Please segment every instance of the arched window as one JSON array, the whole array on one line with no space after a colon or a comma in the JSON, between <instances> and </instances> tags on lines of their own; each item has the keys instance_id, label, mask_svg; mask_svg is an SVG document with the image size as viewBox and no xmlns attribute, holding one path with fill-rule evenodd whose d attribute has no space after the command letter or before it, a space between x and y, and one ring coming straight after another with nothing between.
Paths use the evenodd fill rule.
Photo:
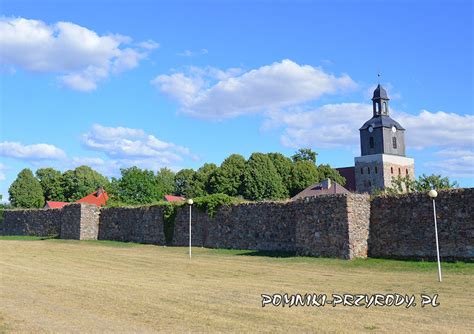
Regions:
<instances>
[{"instance_id":1,"label":"arched window","mask_svg":"<svg viewBox=\"0 0 474 334\"><path fill-rule=\"evenodd\" d=\"M410 174L409 173L407 168L406 171L406 175Z\"/></svg>"},{"instance_id":2,"label":"arched window","mask_svg":"<svg viewBox=\"0 0 474 334\"><path fill-rule=\"evenodd\" d=\"M367 168L368 174L370 174L370 167Z\"/></svg>"},{"instance_id":3,"label":"arched window","mask_svg":"<svg viewBox=\"0 0 474 334\"><path fill-rule=\"evenodd\" d=\"M361 168L360 171L361 174L365 174L363 172L363 168Z\"/></svg>"},{"instance_id":4,"label":"arched window","mask_svg":"<svg viewBox=\"0 0 474 334\"><path fill-rule=\"evenodd\" d=\"M376 165L375 167L375 173L377 174L378 173L378 169Z\"/></svg>"},{"instance_id":5,"label":"arched window","mask_svg":"<svg viewBox=\"0 0 474 334\"><path fill-rule=\"evenodd\" d=\"M398 171L399 175L401 175L401 168L399 168Z\"/></svg>"},{"instance_id":6,"label":"arched window","mask_svg":"<svg viewBox=\"0 0 474 334\"><path fill-rule=\"evenodd\" d=\"M386 114L388 113L387 104L387 102L383 102L383 113Z\"/></svg>"},{"instance_id":7,"label":"arched window","mask_svg":"<svg viewBox=\"0 0 474 334\"><path fill-rule=\"evenodd\" d=\"M395 173L394 172L393 167L391 167L391 174Z\"/></svg>"},{"instance_id":8,"label":"arched window","mask_svg":"<svg viewBox=\"0 0 474 334\"><path fill-rule=\"evenodd\" d=\"M371 136L369 139L369 144L371 149L375 148L374 147L374 138Z\"/></svg>"},{"instance_id":9,"label":"arched window","mask_svg":"<svg viewBox=\"0 0 474 334\"><path fill-rule=\"evenodd\" d=\"M397 138L395 137L393 137L392 140L393 149L397 149Z\"/></svg>"},{"instance_id":10,"label":"arched window","mask_svg":"<svg viewBox=\"0 0 474 334\"><path fill-rule=\"evenodd\" d=\"M371 187L371 181L368 181L368 186Z\"/></svg>"}]
</instances>

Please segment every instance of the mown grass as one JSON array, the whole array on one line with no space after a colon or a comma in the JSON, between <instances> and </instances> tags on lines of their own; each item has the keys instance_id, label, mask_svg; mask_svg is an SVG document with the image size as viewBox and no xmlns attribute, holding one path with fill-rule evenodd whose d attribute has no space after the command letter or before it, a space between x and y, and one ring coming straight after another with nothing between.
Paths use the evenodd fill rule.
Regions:
<instances>
[{"instance_id":1,"label":"mown grass","mask_svg":"<svg viewBox=\"0 0 474 334\"><path fill-rule=\"evenodd\" d=\"M108 241L77 241L53 239L40 239L22 238L0 238L0 330L7 332L266 332L321 332L337 333L360 332L391 332L470 333L474 325L474 308L473 263L443 263L444 282L437 282L436 263L426 262L371 259L350 261L334 259L295 257L290 253L257 252L253 251L193 248L193 258L189 260L186 247L167 247ZM362 293L439 294L440 307L434 308L392 308L376 307L370 308L330 307L319 308L305 307L261 307L261 293L271 294L276 293Z\"/></svg>"}]
</instances>

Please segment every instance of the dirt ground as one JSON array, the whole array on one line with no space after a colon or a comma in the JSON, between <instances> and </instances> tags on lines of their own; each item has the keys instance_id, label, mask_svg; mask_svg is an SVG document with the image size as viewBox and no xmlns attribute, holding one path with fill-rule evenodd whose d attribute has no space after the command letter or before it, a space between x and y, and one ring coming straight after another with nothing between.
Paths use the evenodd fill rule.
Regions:
<instances>
[{"instance_id":1,"label":"dirt ground","mask_svg":"<svg viewBox=\"0 0 474 334\"><path fill-rule=\"evenodd\" d=\"M188 259L187 248L181 248L101 242L50 240L0 240L0 332L144 332L326 332L333 333L356 332L389 332L472 333L474 326L474 264L443 264L444 280L441 284L437 282L436 264L381 260L362 260L352 261L290 257L275 257L245 252L195 248L192 260ZM380 306L364 307L334 306L314 307L262 306L262 294L280 294L285 293L344 294L360 294L393 293L415 295L417 305L409 308ZM428 306L421 308L421 293L431 295L438 294L439 307Z\"/></svg>"}]
</instances>

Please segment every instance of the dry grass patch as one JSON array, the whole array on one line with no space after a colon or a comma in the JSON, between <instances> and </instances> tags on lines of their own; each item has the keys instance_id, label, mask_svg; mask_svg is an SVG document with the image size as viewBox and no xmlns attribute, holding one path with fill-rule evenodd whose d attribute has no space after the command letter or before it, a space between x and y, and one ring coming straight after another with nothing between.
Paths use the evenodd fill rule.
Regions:
<instances>
[{"instance_id":1,"label":"dry grass patch","mask_svg":"<svg viewBox=\"0 0 474 334\"><path fill-rule=\"evenodd\" d=\"M428 332L450 333L468 332L474 328L474 290L473 286L474 264L444 264L444 282L440 285L436 280L436 264L380 260L345 261L341 260L288 257L250 256L253 252L215 250L195 248L193 260L188 260L186 248L177 248L107 242L86 242L55 240L0 240L0 332L157 332L296 332ZM439 293L440 306L436 308L401 308L297 307L261 307L261 293L390 293L394 292L406 294Z\"/></svg>"}]
</instances>

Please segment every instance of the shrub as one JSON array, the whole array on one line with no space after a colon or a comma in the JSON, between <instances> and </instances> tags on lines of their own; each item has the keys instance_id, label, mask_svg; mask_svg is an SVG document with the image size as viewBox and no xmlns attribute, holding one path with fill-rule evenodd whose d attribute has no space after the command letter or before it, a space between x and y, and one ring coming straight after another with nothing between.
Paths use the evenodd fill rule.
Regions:
<instances>
[{"instance_id":1,"label":"shrub","mask_svg":"<svg viewBox=\"0 0 474 334\"><path fill-rule=\"evenodd\" d=\"M238 203L242 202L242 200L223 194L219 193L201 197L194 198L194 204L197 209L204 211L212 218L216 213L219 207L224 205L227 206Z\"/></svg>"}]
</instances>

